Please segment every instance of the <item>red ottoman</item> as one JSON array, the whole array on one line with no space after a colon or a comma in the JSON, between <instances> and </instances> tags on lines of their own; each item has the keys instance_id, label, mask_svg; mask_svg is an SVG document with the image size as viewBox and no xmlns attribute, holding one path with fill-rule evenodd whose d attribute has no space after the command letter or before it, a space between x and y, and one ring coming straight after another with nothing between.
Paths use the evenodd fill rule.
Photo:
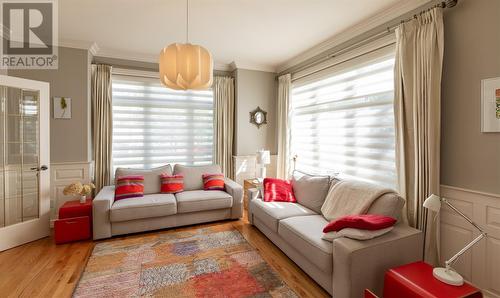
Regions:
<instances>
[{"instance_id":1,"label":"red ottoman","mask_svg":"<svg viewBox=\"0 0 500 298\"><path fill-rule=\"evenodd\" d=\"M59 219L54 222L54 239L56 244L60 244L75 241L88 239L91 237L92 217L92 199L87 199L86 203L82 204L78 201L68 201L61 206L59 210Z\"/></svg>"}]
</instances>

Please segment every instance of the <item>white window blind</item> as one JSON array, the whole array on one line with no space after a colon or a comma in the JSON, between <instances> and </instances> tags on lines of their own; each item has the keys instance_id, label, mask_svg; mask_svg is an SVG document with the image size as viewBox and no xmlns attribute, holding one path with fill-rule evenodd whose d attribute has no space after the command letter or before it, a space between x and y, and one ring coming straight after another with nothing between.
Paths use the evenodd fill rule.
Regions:
<instances>
[{"instance_id":1,"label":"white window blind","mask_svg":"<svg viewBox=\"0 0 500 298\"><path fill-rule=\"evenodd\" d=\"M396 188L395 153L395 137L393 104L394 100L394 83L393 79L394 57L391 55L338 72L301 86L292 87L291 106L291 132L290 153L297 156L296 169L304 172L330 174L337 173L345 177L351 177Z\"/></svg>"},{"instance_id":2,"label":"white window blind","mask_svg":"<svg viewBox=\"0 0 500 298\"><path fill-rule=\"evenodd\" d=\"M213 95L211 90L205 91L177 91L164 87L157 78L148 78L118 75L112 76L113 134L112 162L114 170L118 167L147 168L155 167L171 163L194 165L212 164L213 155Z\"/></svg>"}]
</instances>

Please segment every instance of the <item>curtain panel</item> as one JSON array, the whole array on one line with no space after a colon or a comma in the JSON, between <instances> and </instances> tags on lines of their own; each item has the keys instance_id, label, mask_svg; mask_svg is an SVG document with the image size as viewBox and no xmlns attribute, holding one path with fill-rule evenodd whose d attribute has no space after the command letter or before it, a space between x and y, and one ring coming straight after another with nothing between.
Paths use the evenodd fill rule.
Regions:
<instances>
[{"instance_id":1,"label":"curtain panel","mask_svg":"<svg viewBox=\"0 0 500 298\"><path fill-rule=\"evenodd\" d=\"M410 225L425 232L424 259L428 262L434 264L439 263L439 217L424 209L422 205L425 199L432 193L439 195L440 181L440 124L441 102L441 84L444 40L442 8L438 7L419 15L414 19L400 25L396 30L395 96L396 148L396 161L398 176L399 191L406 200L406 219Z\"/></svg>"},{"instance_id":2,"label":"curtain panel","mask_svg":"<svg viewBox=\"0 0 500 298\"><path fill-rule=\"evenodd\" d=\"M230 77L224 77L216 76L212 87L214 98L214 163L220 165L225 176L234 180L233 157L234 119L234 109L235 105L234 100L234 79Z\"/></svg>"},{"instance_id":3,"label":"curtain panel","mask_svg":"<svg viewBox=\"0 0 500 298\"><path fill-rule=\"evenodd\" d=\"M96 193L100 191L105 186L110 184L111 172L112 148L112 113L111 72L112 66L99 64L97 65L93 64L91 72L91 95L92 117L93 148L94 172L94 180L96 188Z\"/></svg>"},{"instance_id":4,"label":"curtain panel","mask_svg":"<svg viewBox=\"0 0 500 298\"><path fill-rule=\"evenodd\" d=\"M290 145L290 106L291 84L291 74L286 74L278 77L278 91L277 114L278 138L277 163L277 178L286 179L291 172L289 151Z\"/></svg>"}]
</instances>

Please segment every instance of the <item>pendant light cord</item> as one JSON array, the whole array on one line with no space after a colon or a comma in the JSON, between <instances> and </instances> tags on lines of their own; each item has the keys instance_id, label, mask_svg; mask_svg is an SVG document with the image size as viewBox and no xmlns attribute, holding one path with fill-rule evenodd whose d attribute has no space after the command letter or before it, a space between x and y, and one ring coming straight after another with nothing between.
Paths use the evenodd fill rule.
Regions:
<instances>
[{"instance_id":1,"label":"pendant light cord","mask_svg":"<svg viewBox=\"0 0 500 298\"><path fill-rule=\"evenodd\" d=\"M189 43L189 0L186 0L186 43Z\"/></svg>"}]
</instances>

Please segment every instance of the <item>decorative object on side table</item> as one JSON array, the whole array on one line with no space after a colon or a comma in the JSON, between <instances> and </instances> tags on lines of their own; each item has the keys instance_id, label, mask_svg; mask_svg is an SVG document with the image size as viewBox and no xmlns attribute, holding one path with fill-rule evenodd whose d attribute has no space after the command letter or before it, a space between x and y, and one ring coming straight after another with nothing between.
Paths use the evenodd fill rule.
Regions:
<instances>
[{"instance_id":1,"label":"decorative object on side table","mask_svg":"<svg viewBox=\"0 0 500 298\"><path fill-rule=\"evenodd\" d=\"M433 194L424 201L423 206L426 208L435 212L439 212L442 204L443 203L450 207L454 211L462 217L477 229L481 234L473 240L468 244L460 251L445 262L445 268L433 268L433 276L437 279L445 283L456 286L460 286L464 284L462 276L452 269L451 266L457 259L469 249L483 238L487 236L483 229L475 223L467 216L450 203L446 198L443 198Z\"/></svg>"},{"instance_id":2,"label":"decorative object on side table","mask_svg":"<svg viewBox=\"0 0 500 298\"><path fill-rule=\"evenodd\" d=\"M261 125L266 124L267 124L267 112L263 110L258 106L256 109L250 112L250 123L255 124L259 129Z\"/></svg>"},{"instance_id":3,"label":"decorative object on side table","mask_svg":"<svg viewBox=\"0 0 500 298\"><path fill-rule=\"evenodd\" d=\"M385 273L383 294L382 297L387 298L392 298L409 297L416 298L420 297L425 298L429 297L440 298L478 298L482 297L481 291L468 283L465 283L461 286L452 286L441 282L434 278L432 273L433 269L430 265L421 261L416 262L390 269Z\"/></svg>"},{"instance_id":4,"label":"decorative object on side table","mask_svg":"<svg viewBox=\"0 0 500 298\"><path fill-rule=\"evenodd\" d=\"M88 198L82 205L79 200L65 202L59 209L59 214L58 219L54 223L54 239L57 244L59 244L81 240L89 239L91 237L92 225L92 199Z\"/></svg>"},{"instance_id":5,"label":"decorative object on side table","mask_svg":"<svg viewBox=\"0 0 500 298\"><path fill-rule=\"evenodd\" d=\"M257 152L256 156L257 172L257 177L262 179L266 177L266 165L270 164L270 151L262 149L258 151Z\"/></svg>"},{"instance_id":6,"label":"decorative object on side table","mask_svg":"<svg viewBox=\"0 0 500 298\"><path fill-rule=\"evenodd\" d=\"M81 204L85 204L87 196L91 194L95 186L93 183L82 184L81 182L77 182L69 185L64 188L63 193L65 195L70 195L79 196L79 200Z\"/></svg>"},{"instance_id":7,"label":"decorative object on side table","mask_svg":"<svg viewBox=\"0 0 500 298\"><path fill-rule=\"evenodd\" d=\"M500 77L495 78L485 79L481 81L481 117L482 121L481 126L481 132L500 132Z\"/></svg>"},{"instance_id":8,"label":"decorative object on side table","mask_svg":"<svg viewBox=\"0 0 500 298\"><path fill-rule=\"evenodd\" d=\"M67 97L54 97L53 100L53 117L56 119L70 119L72 118L71 111L71 98Z\"/></svg>"}]
</instances>

